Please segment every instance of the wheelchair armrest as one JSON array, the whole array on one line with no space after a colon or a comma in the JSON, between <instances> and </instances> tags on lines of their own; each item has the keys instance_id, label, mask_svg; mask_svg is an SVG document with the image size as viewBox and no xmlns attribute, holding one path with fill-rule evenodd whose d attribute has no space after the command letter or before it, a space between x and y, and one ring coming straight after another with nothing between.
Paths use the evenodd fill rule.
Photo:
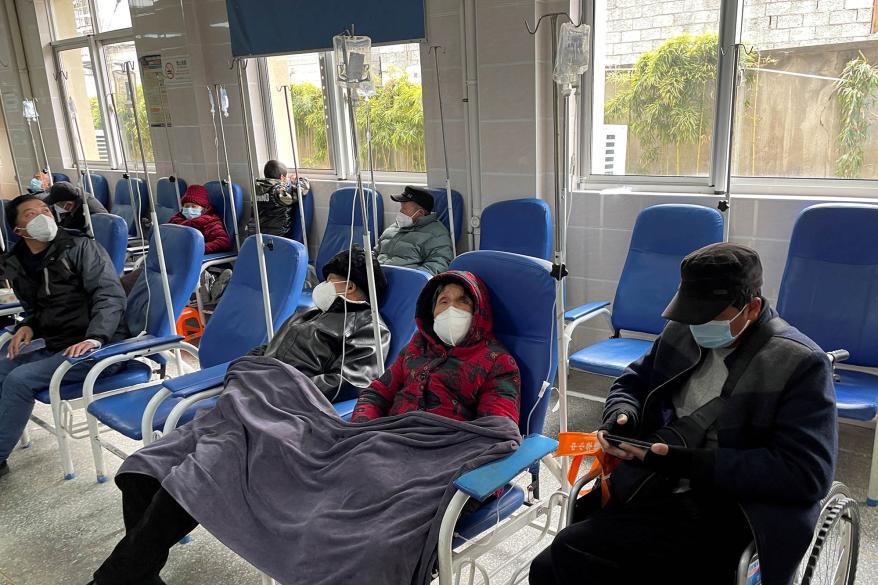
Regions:
<instances>
[{"instance_id":1,"label":"wheelchair armrest","mask_svg":"<svg viewBox=\"0 0 878 585\"><path fill-rule=\"evenodd\" d=\"M457 478L454 483L458 490L477 500L482 501L514 479L517 475L556 450L559 444L556 440L537 434L532 434L525 437L518 449L513 453L499 460L464 474Z\"/></svg>"},{"instance_id":2,"label":"wheelchair armrest","mask_svg":"<svg viewBox=\"0 0 878 585\"><path fill-rule=\"evenodd\" d=\"M219 387L222 388L229 363L224 363L165 381L163 385L177 398L187 398L204 391Z\"/></svg>"},{"instance_id":3,"label":"wheelchair armrest","mask_svg":"<svg viewBox=\"0 0 878 585\"><path fill-rule=\"evenodd\" d=\"M68 358L67 363L76 364L88 361L99 361L111 357L128 353L133 352L170 345L183 341L184 337L177 335L170 335L161 337L157 337L150 335L146 335L141 337L133 338L103 346L97 350L75 358Z\"/></svg>"},{"instance_id":4,"label":"wheelchair armrest","mask_svg":"<svg viewBox=\"0 0 878 585\"><path fill-rule=\"evenodd\" d=\"M566 311L564 315L565 321L572 321L579 319L606 307L610 305L610 301L597 301L595 302L587 303Z\"/></svg>"},{"instance_id":5,"label":"wheelchair armrest","mask_svg":"<svg viewBox=\"0 0 878 585\"><path fill-rule=\"evenodd\" d=\"M358 400L355 399L345 401L333 404L333 406L339 416L344 420L349 422L353 412L355 406Z\"/></svg>"}]
</instances>

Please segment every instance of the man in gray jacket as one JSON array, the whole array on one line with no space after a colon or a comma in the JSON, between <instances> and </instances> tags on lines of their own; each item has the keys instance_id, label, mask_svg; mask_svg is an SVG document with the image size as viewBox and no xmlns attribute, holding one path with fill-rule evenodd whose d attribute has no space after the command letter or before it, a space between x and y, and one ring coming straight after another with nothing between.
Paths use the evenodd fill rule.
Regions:
<instances>
[{"instance_id":1,"label":"man in gray jacket","mask_svg":"<svg viewBox=\"0 0 878 585\"><path fill-rule=\"evenodd\" d=\"M8 472L6 461L25 427L33 408L35 394L48 388L53 372L69 357L78 357L105 344L126 338L128 333L124 318L126 299L115 269L106 251L95 241L58 228L50 208L34 194L20 195L6 205L6 217L21 239L11 250L0 257L0 277L9 280L26 316L16 327L15 333L0 360L0 476ZM64 378L64 383L83 381L89 369L83 364L70 370Z\"/></svg>"},{"instance_id":2,"label":"man in gray jacket","mask_svg":"<svg viewBox=\"0 0 878 585\"><path fill-rule=\"evenodd\" d=\"M376 250L378 254L378 261L382 264L407 267L421 270L435 275L446 270L453 259L452 245L449 233L433 211L434 203L432 195L423 189L407 186L402 194L390 198L402 204L395 224L386 229L379 239Z\"/></svg>"}]
</instances>

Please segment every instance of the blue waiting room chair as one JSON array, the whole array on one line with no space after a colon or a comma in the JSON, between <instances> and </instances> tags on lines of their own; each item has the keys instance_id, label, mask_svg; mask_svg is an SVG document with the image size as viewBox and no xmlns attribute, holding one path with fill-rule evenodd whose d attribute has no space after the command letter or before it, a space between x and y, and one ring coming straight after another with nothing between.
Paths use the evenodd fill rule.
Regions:
<instances>
[{"instance_id":1,"label":"blue waiting room chair","mask_svg":"<svg viewBox=\"0 0 878 585\"><path fill-rule=\"evenodd\" d=\"M608 301L589 302L565 312L565 336L569 343L577 327L597 317L605 318L613 332L611 338L586 347L569 356L569 367L578 371L612 377L619 377L627 366L644 355L652 344L649 340L621 336L622 330L652 337L661 333L666 323L661 314L677 290L680 280L680 265L685 256L697 249L723 240L723 218L718 210L702 206L683 204L664 204L647 208L640 212L634 226L628 253L612 304Z\"/></svg>"},{"instance_id":2,"label":"blue waiting room chair","mask_svg":"<svg viewBox=\"0 0 878 585\"><path fill-rule=\"evenodd\" d=\"M303 195L302 203L305 219L305 232L309 237L309 246L310 244L310 234L315 212L315 205L313 188L301 194ZM288 235L291 239L304 243L302 228L301 213L297 204L291 208L292 221L290 231Z\"/></svg>"},{"instance_id":3,"label":"blue waiting room chair","mask_svg":"<svg viewBox=\"0 0 878 585\"><path fill-rule=\"evenodd\" d=\"M141 178L130 178L131 186L128 179L122 178L115 185L112 207L114 214L123 218L128 226L128 234L132 237L141 237L141 220L147 217L149 213L149 203L146 185Z\"/></svg>"},{"instance_id":4,"label":"blue waiting room chair","mask_svg":"<svg viewBox=\"0 0 878 585\"><path fill-rule=\"evenodd\" d=\"M185 181L177 177L172 176L159 179L156 185L156 212L159 224L167 224L173 216L177 214L180 210L179 200L185 195L187 185Z\"/></svg>"},{"instance_id":5,"label":"blue waiting room chair","mask_svg":"<svg viewBox=\"0 0 878 585\"><path fill-rule=\"evenodd\" d=\"M105 209L110 210L110 193L109 184L106 178L102 175L92 172L87 176L83 174L81 183L83 192L90 193L102 204ZM94 192L90 191L93 184Z\"/></svg>"},{"instance_id":6,"label":"blue waiting room chair","mask_svg":"<svg viewBox=\"0 0 878 585\"><path fill-rule=\"evenodd\" d=\"M433 196L434 202L434 207L433 212L437 214L438 218L450 232L450 226L448 210L448 198L445 188L427 188L426 190ZM462 196L458 191L452 190L453 218L454 231L456 243L460 241L463 231L464 201Z\"/></svg>"},{"instance_id":7,"label":"blue waiting room chair","mask_svg":"<svg viewBox=\"0 0 878 585\"><path fill-rule=\"evenodd\" d=\"M544 200L533 198L525 198L498 202L490 205L482 211L480 226L480 238L479 249L510 252L547 260L552 260L553 233L551 209Z\"/></svg>"}]
</instances>

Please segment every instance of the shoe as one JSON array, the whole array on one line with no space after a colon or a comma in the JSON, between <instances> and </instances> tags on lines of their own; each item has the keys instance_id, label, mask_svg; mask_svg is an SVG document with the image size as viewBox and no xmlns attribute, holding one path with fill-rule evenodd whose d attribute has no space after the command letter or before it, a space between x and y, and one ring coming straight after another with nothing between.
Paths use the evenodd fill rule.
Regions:
<instances>
[{"instance_id":1,"label":"shoe","mask_svg":"<svg viewBox=\"0 0 878 585\"><path fill-rule=\"evenodd\" d=\"M10 471L10 469L7 462L3 461L0 465L0 477L7 475Z\"/></svg>"}]
</instances>

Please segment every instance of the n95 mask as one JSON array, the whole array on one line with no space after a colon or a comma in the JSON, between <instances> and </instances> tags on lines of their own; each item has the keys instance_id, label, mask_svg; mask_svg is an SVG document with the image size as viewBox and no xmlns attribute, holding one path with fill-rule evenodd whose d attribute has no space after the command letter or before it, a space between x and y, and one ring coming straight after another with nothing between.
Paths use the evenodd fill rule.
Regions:
<instances>
[{"instance_id":1,"label":"n95 mask","mask_svg":"<svg viewBox=\"0 0 878 585\"><path fill-rule=\"evenodd\" d=\"M321 311L326 312L331 306L338 295L337 294L334 284L328 281L325 281L315 286L312 292L312 298L315 304Z\"/></svg>"},{"instance_id":2,"label":"n95 mask","mask_svg":"<svg viewBox=\"0 0 878 585\"><path fill-rule=\"evenodd\" d=\"M31 219L26 225L25 228L32 239L43 242L50 242L55 238L58 228L56 222L51 218L45 215L41 214Z\"/></svg>"},{"instance_id":3,"label":"n95 mask","mask_svg":"<svg viewBox=\"0 0 878 585\"><path fill-rule=\"evenodd\" d=\"M467 311L459 309L455 307L449 307L439 314L434 320L433 329L437 336L446 344L453 347L457 345L464 340L471 327L472 319L472 314Z\"/></svg>"}]
</instances>

